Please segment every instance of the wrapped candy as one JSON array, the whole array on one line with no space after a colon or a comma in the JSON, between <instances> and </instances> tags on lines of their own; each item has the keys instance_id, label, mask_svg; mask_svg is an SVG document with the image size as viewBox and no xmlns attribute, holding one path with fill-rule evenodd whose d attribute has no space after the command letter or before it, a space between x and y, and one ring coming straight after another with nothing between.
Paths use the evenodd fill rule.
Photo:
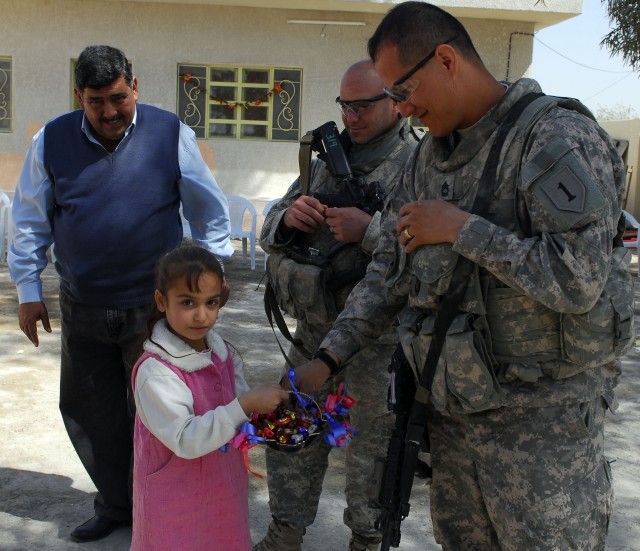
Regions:
<instances>
[{"instance_id":1,"label":"wrapped candy","mask_svg":"<svg viewBox=\"0 0 640 551\"><path fill-rule=\"evenodd\" d=\"M324 433L325 442L336 447L345 447L356 434L347 418L348 413L355 401L347 395L345 385L340 385L336 394L329 394L322 408L312 397L297 390L295 372L290 369L288 376L291 388L289 400L277 407L275 411L265 414L253 414L249 423L251 430L244 429L232 440L231 445L246 450L260 442L280 451L295 452L310 444L319 434Z\"/></svg>"},{"instance_id":2,"label":"wrapped candy","mask_svg":"<svg viewBox=\"0 0 640 551\"><path fill-rule=\"evenodd\" d=\"M320 407L312 398L306 395L292 392L290 400L286 403L281 405L273 412L266 414L252 414L251 423L257 427L257 433L264 438L265 444L281 451L296 451L302 448L315 439L322 431L324 424ZM304 406L299 402L302 397Z\"/></svg>"}]
</instances>

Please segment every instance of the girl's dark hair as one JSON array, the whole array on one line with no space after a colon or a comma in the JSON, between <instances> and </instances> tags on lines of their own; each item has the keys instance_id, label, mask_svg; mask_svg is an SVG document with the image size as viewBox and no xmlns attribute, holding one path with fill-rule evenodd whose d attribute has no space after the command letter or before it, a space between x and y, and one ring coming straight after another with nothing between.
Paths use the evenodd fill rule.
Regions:
<instances>
[{"instance_id":1,"label":"girl's dark hair","mask_svg":"<svg viewBox=\"0 0 640 551\"><path fill-rule=\"evenodd\" d=\"M133 80L132 70L127 59L122 51L114 47L103 45L87 46L80 54L75 67L75 87L81 94L86 87L97 89L110 85L123 76L127 86L131 87Z\"/></svg>"},{"instance_id":2,"label":"girl's dark hair","mask_svg":"<svg viewBox=\"0 0 640 551\"><path fill-rule=\"evenodd\" d=\"M184 278L190 291L199 292L198 280L206 273L212 273L219 277L224 282L224 273L221 265L212 253L186 239L182 244L162 256L156 264L155 273L155 288L166 297L169 290L179 278ZM160 311L154 303L148 319L145 333L139 344L136 359L142 354L145 340L151 337L154 325L161 319L166 317L165 313Z\"/></svg>"},{"instance_id":3,"label":"girl's dark hair","mask_svg":"<svg viewBox=\"0 0 640 551\"><path fill-rule=\"evenodd\" d=\"M438 7L428 3L416 1L407 1L393 7L382 20L368 41L368 52L371 58L375 63L381 47L396 46L398 51L399 61L405 65L413 65L436 48L440 44L455 38L450 44L467 59L475 63L482 63L469 35L462 23L455 17Z\"/></svg>"}]
</instances>

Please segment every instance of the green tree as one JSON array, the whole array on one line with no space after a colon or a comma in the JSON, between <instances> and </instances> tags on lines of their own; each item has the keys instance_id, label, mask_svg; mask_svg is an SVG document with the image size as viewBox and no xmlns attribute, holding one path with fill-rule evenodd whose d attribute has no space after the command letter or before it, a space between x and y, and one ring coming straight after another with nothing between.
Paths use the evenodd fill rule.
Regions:
<instances>
[{"instance_id":1,"label":"green tree","mask_svg":"<svg viewBox=\"0 0 640 551\"><path fill-rule=\"evenodd\" d=\"M611 22L612 30L601 40L600 45L608 48L612 55L620 54L625 62L635 71L640 71L640 1L636 0L601 0L603 4L606 4L609 18Z\"/></svg>"},{"instance_id":2,"label":"green tree","mask_svg":"<svg viewBox=\"0 0 640 551\"><path fill-rule=\"evenodd\" d=\"M601 40L600 45L609 49L612 55L620 54L625 62L630 66L633 71L640 71L640 0L601 0L601 3L606 5L608 15L613 29ZM536 0L535 5L541 4L546 5L545 0Z\"/></svg>"}]
</instances>

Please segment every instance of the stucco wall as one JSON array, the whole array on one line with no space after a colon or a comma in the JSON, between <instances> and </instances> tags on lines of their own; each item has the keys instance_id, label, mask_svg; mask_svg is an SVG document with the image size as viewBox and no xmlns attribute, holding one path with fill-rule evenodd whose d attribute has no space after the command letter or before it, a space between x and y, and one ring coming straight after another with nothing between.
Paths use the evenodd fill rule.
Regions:
<instances>
[{"instance_id":1,"label":"stucco wall","mask_svg":"<svg viewBox=\"0 0 640 551\"><path fill-rule=\"evenodd\" d=\"M640 218L640 191L638 188L639 180L638 173L640 170L638 163L640 156L640 119L632 119L634 120L610 121L599 121L602 127L615 139L624 140L628 140L629 144L625 159L628 172L628 178L630 176L626 206L626 210L632 213L636 218Z\"/></svg>"},{"instance_id":2,"label":"stucco wall","mask_svg":"<svg viewBox=\"0 0 640 551\"><path fill-rule=\"evenodd\" d=\"M13 190L31 136L49 119L68 110L70 105L70 62L88 44L106 43L122 48L132 62L139 81L140 99L175 112L176 102L176 66L177 62L272 65L303 68L302 125L303 133L329 120L339 121L339 112L332 101L338 93L341 74L350 63L366 56L366 42L382 16L375 14L341 12L340 18L366 22L362 27L326 27L323 38L317 25L287 25L286 19L332 19L331 13L323 12L139 2L109 2L92 0L0 0L1 27L0 38L0 55L10 55L13 61L13 133L0 133L0 189ZM200 146L220 185L228 193L239 193L260 202L282 195L298 173L298 144L242 141L218 139L200 141ZM532 38L524 34L512 34L533 32L533 23L469 19L464 21L490 71L499 79L505 78L508 66L511 81L523 75L531 64Z\"/></svg>"}]
</instances>

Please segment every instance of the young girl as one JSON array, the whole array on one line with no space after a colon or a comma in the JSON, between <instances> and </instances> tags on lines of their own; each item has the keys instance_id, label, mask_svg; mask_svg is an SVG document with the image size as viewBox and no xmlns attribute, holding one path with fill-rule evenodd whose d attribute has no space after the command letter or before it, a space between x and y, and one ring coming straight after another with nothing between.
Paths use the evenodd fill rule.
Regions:
<instances>
[{"instance_id":1,"label":"young girl","mask_svg":"<svg viewBox=\"0 0 640 551\"><path fill-rule=\"evenodd\" d=\"M251 412L271 412L288 394L276 385L266 385L250 390L244 379L241 357L212 329L217 320L223 279L222 267L211 253L195 245L183 245L163 256L156 269L155 310L149 321L149 336L144 343L144 352L134 367L132 381L137 409L134 438L133 524L132 551L188 550L193 551L249 551L251 547L248 522L248 480L241 453L229 446L225 453L219 449L232 438Z\"/></svg>"}]
</instances>

